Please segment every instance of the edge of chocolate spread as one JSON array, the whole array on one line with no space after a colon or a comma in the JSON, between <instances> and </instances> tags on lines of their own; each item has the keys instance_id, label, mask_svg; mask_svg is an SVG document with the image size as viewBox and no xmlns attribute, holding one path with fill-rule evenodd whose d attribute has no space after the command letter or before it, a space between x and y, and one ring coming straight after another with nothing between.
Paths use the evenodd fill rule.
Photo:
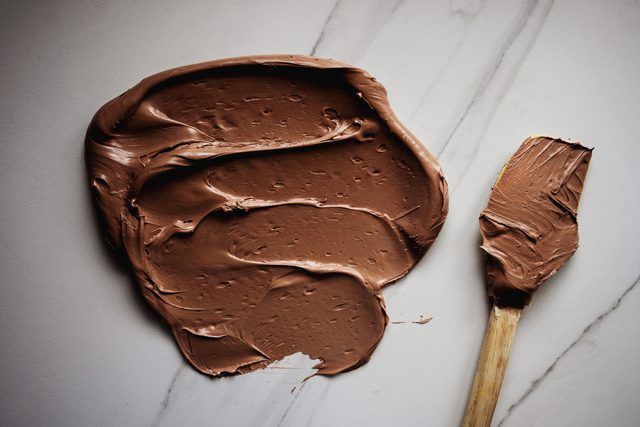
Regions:
<instances>
[{"instance_id":1,"label":"edge of chocolate spread","mask_svg":"<svg viewBox=\"0 0 640 427\"><path fill-rule=\"evenodd\" d=\"M541 284L560 269L576 251L578 244L577 209L593 150L579 144L544 136L527 138L504 168L493 188L488 205L480 216L480 225L483 242L481 248L486 254L486 274L489 296L496 305L522 308L529 303L533 294Z\"/></svg>"},{"instance_id":2,"label":"edge of chocolate spread","mask_svg":"<svg viewBox=\"0 0 640 427\"><path fill-rule=\"evenodd\" d=\"M151 76L98 110L86 135L86 159L91 187L107 240L113 248L123 254L145 299L169 326L183 354L196 369L211 376L248 372L299 351L319 361L318 374L331 375L365 364L381 338L388 321L380 288L406 275L434 241L444 222L448 207L447 186L437 161L399 121L390 108L384 87L364 71L336 61L302 56L255 56L214 61L177 68Z\"/></svg>"}]
</instances>

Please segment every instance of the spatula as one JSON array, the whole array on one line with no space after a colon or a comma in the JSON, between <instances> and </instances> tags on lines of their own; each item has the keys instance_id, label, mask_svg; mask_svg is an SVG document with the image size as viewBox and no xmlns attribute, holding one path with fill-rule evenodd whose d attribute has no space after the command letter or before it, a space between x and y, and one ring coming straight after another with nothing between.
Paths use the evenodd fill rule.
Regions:
<instances>
[{"instance_id":1,"label":"spatula","mask_svg":"<svg viewBox=\"0 0 640 427\"><path fill-rule=\"evenodd\" d=\"M488 205L479 217L483 243L481 247L486 254L486 278L489 297L492 305L485 335L462 425L466 427L490 426L508 361L511 347L522 309L531 302L531 296L543 282L558 271L574 253L578 246L577 208L591 156L591 150L579 144L548 137L537 136L526 139L501 172L493 188Z\"/></svg>"}]
</instances>

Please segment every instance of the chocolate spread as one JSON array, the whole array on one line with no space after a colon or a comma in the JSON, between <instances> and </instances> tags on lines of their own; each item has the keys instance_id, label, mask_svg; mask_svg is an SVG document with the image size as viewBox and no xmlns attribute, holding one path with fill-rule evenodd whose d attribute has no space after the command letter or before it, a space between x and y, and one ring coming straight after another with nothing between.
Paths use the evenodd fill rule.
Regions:
<instances>
[{"instance_id":1,"label":"chocolate spread","mask_svg":"<svg viewBox=\"0 0 640 427\"><path fill-rule=\"evenodd\" d=\"M364 71L336 61L299 56L263 56L228 59L178 68L153 75L102 107L95 115L86 135L86 156L91 186L108 242L124 256L145 299L168 324L184 356L197 370L212 376L250 371L299 351L319 361L318 374L332 375L365 364L382 336L387 320L380 288L406 275L438 235L447 214L447 186L437 162L391 112L383 86Z\"/></svg>"},{"instance_id":2,"label":"chocolate spread","mask_svg":"<svg viewBox=\"0 0 640 427\"><path fill-rule=\"evenodd\" d=\"M482 248L486 253L486 272L489 294L495 304L502 306L522 307L530 302L532 293L548 278L557 272L575 252L578 246L577 210L592 152L582 145L548 137L533 137L526 140L504 168L494 187L487 207L480 216L480 223L483 240Z\"/></svg>"}]
</instances>

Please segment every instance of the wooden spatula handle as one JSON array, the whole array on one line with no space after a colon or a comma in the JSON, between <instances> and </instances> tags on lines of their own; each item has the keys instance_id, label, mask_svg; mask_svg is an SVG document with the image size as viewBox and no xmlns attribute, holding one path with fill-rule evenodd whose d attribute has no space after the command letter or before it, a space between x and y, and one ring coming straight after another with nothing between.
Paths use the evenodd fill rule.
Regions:
<instances>
[{"instance_id":1,"label":"wooden spatula handle","mask_svg":"<svg viewBox=\"0 0 640 427\"><path fill-rule=\"evenodd\" d=\"M521 313L521 309L513 308L504 308L493 306L491 310L489 320L475 374L472 388L463 420L461 426L466 427L489 427L491 422L509 357L511 346Z\"/></svg>"}]
</instances>

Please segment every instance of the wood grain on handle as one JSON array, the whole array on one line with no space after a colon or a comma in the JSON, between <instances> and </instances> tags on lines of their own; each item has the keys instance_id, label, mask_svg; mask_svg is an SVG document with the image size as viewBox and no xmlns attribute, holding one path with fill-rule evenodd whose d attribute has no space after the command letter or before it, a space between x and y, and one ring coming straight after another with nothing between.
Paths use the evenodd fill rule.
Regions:
<instances>
[{"instance_id":1,"label":"wood grain on handle","mask_svg":"<svg viewBox=\"0 0 640 427\"><path fill-rule=\"evenodd\" d=\"M506 368L513 339L521 313L521 309L513 308L504 308L493 306L491 310L489 320L475 374L473 384L462 423L461 427L488 427L491 422Z\"/></svg>"}]
</instances>

